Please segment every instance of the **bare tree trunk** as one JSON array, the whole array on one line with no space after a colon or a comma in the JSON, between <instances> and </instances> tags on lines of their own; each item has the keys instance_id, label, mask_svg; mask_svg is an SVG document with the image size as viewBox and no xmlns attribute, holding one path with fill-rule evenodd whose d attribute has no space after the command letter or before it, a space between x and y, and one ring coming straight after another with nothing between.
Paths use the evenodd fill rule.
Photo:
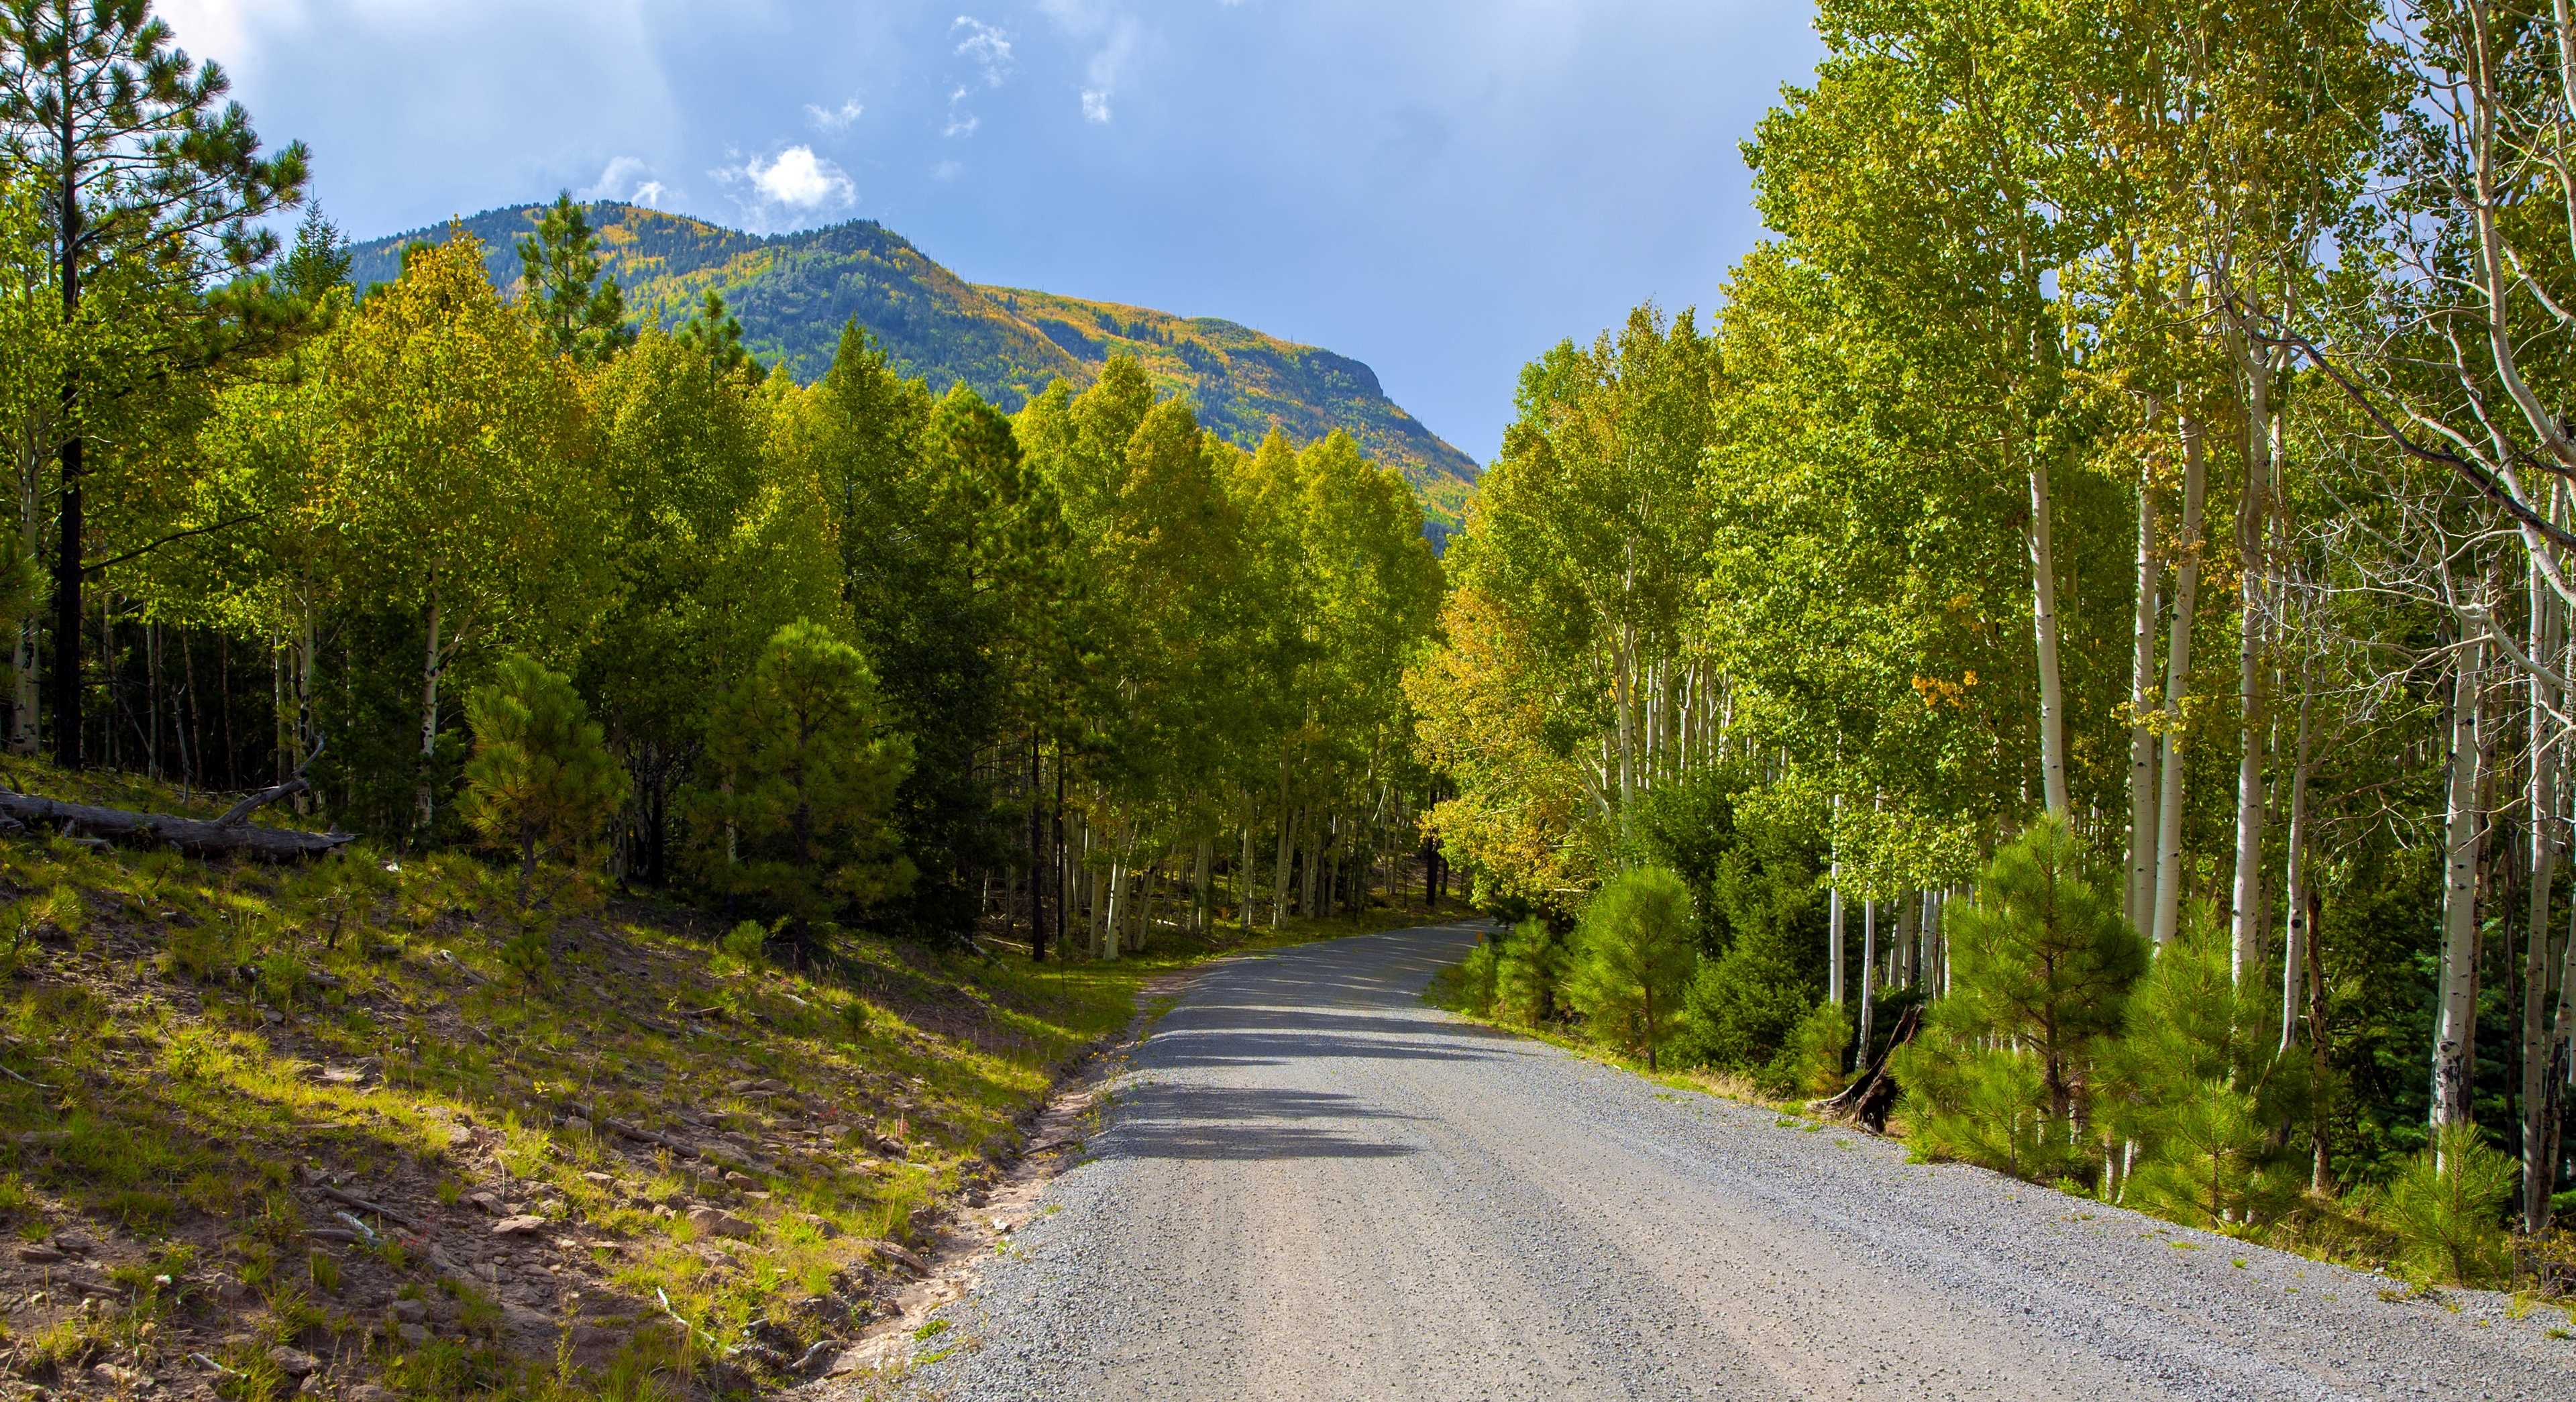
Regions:
<instances>
[{"instance_id":1,"label":"bare tree trunk","mask_svg":"<svg viewBox=\"0 0 2576 1402\"><path fill-rule=\"evenodd\" d=\"M1876 958L1877 948L1875 924L1876 901L1865 898L1863 902L1864 954L1861 970L1856 1065L1867 1066L1869 1058L1875 986L1877 982Z\"/></svg>"},{"instance_id":2,"label":"bare tree trunk","mask_svg":"<svg viewBox=\"0 0 2576 1402\"><path fill-rule=\"evenodd\" d=\"M2280 1047L2285 1053L2298 1042L2311 935L2307 902L2306 848L2308 833L2308 783L2310 778L2313 693L2303 668L2289 812L2284 897L2287 914L2283 976L2283 997Z\"/></svg>"},{"instance_id":3,"label":"bare tree trunk","mask_svg":"<svg viewBox=\"0 0 2576 1402\"><path fill-rule=\"evenodd\" d=\"M2239 657L2240 722L2236 844L2231 906L2231 982L2240 990L2259 974L2263 837L2268 808L2262 762L2265 705L2262 666L2265 639L2262 606L2266 582L2263 560L2263 524L2268 502L2271 453L2270 352L2247 357L2247 469L2238 507L2236 537L2240 578Z\"/></svg>"},{"instance_id":4,"label":"bare tree trunk","mask_svg":"<svg viewBox=\"0 0 2576 1402\"><path fill-rule=\"evenodd\" d=\"M1119 956L1121 925L1125 902L1128 873L1123 863L1113 859L1110 869L1105 926L1105 941L1102 958L1114 962Z\"/></svg>"},{"instance_id":5,"label":"bare tree trunk","mask_svg":"<svg viewBox=\"0 0 2576 1402\"><path fill-rule=\"evenodd\" d=\"M2188 691L2192 633L2196 606L2206 469L2200 425L2187 413L2179 419L2185 454L2184 520L2178 560L2175 605L2169 633L2163 733L2160 739L2157 860L2152 926L2153 939L2160 948L2178 935L2181 858L2183 703Z\"/></svg>"},{"instance_id":6,"label":"bare tree trunk","mask_svg":"<svg viewBox=\"0 0 2576 1402\"><path fill-rule=\"evenodd\" d=\"M1844 952L1844 917L1842 893L1840 886L1840 863L1837 837L1830 861L1828 916L1828 999L1835 1007L1842 1007L1845 1001ZM1840 801L1838 795L1833 803L1838 815Z\"/></svg>"},{"instance_id":7,"label":"bare tree trunk","mask_svg":"<svg viewBox=\"0 0 2576 1402\"><path fill-rule=\"evenodd\" d=\"M2149 714L2162 699L2155 682L2155 628L2160 612L2158 593L2161 580L2155 540L2156 506L2150 471L2142 458L2138 490L2139 519L2133 635L2130 753L2131 815L2128 860L2127 913L2133 927L2143 930L2152 927L2158 826L2156 740Z\"/></svg>"},{"instance_id":8,"label":"bare tree trunk","mask_svg":"<svg viewBox=\"0 0 2576 1402\"><path fill-rule=\"evenodd\" d=\"M2048 811L2064 815L2069 807L2065 737L2064 703L2059 662L2059 632L2054 574L2048 467L2045 458L2035 455L2029 472L2030 516L2025 533L2032 566L2035 635L2041 695L2040 732L2044 795Z\"/></svg>"},{"instance_id":9,"label":"bare tree trunk","mask_svg":"<svg viewBox=\"0 0 2576 1402\"><path fill-rule=\"evenodd\" d=\"M434 765L438 728L438 691L443 669L443 658L440 635L441 614L435 574L431 578L426 615L426 644L423 683L417 799L417 822L422 841L429 840L434 819Z\"/></svg>"},{"instance_id":10,"label":"bare tree trunk","mask_svg":"<svg viewBox=\"0 0 2576 1402\"><path fill-rule=\"evenodd\" d=\"M1235 873L1238 898L1238 923L1248 937L1254 928L1254 853L1253 824L1247 819L1242 828L1239 864Z\"/></svg>"},{"instance_id":11,"label":"bare tree trunk","mask_svg":"<svg viewBox=\"0 0 2576 1402\"><path fill-rule=\"evenodd\" d=\"M2441 1000L2432 1067L2431 1122L2436 1128L2469 1122L2471 1115L2476 973L2476 936L2475 901L2480 834L2477 809L2479 684L2484 649L2482 641L2463 642L2455 657L2447 809Z\"/></svg>"},{"instance_id":12,"label":"bare tree trunk","mask_svg":"<svg viewBox=\"0 0 2576 1402\"><path fill-rule=\"evenodd\" d=\"M2536 1236L2547 1231L2552 1214L2550 1199L2556 1167L2556 1115L2563 1100L2546 1086L2552 1066L2553 1039L2547 1020L2552 968L2549 933L2558 823L2559 697L2545 666L2534 666L2529 675L2529 809L2530 861L2522 1020L2520 1103L2522 1112L2523 1188L2522 1216L2526 1233ZM2536 565L2528 569L2529 647L2533 660L2545 663L2560 655L2562 624L2557 599Z\"/></svg>"}]
</instances>

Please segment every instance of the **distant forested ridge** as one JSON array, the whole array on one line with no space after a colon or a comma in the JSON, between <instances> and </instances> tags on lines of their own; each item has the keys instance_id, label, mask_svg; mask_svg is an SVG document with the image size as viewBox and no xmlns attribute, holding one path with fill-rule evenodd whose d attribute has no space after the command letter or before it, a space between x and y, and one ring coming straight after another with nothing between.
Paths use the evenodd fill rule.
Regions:
<instances>
[{"instance_id":1,"label":"distant forested ridge","mask_svg":"<svg viewBox=\"0 0 2576 1402\"><path fill-rule=\"evenodd\" d=\"M808 384L828 369L843 327L853 318L882 344L891 366L942 391L961 382L1010 413L1059 378L1086 389L1113 354L1137 357L1161 394L1189 400L1209 430L1242 447L1257 447L1274 424L1302 443L1347 430L1368 456L1400 471L1421 500L1435 534L1460 525L1478 470L1476 463L1389 400L1368 365L1323 349L1286 342L1234 323L1023 290L971 285L874 220L764 237L632 204L603 202L586 206L605 268L624 288L627 307L644 323L675 331L716 290L743 324L745 347ZM515 241L535 227L540 205L491 210L457 222L484 243L486 268L497 286L510 287L521 274ZM351 278L360 289L396 279L406 243L447 239L447 225L403 233L353 246Z\"/></svg>"}]
</instances>

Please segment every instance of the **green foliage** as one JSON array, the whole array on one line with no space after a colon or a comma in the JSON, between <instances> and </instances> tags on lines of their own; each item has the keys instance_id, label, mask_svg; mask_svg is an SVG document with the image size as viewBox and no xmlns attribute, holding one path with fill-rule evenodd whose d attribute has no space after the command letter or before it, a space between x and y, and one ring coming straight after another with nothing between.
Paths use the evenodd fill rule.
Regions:
<instances>
[{"instance_id":1,"label":"green foliage","mask_svg":"<svg viewBox=\"0 0 2576 1402\"><path fill-rule=\"evenodd\" d=\"M614 277L601 278L597 235L591 230L583 207L574 203L567 191L538 217L534 233L517 239L515 250L523 266L521 281L534 304L534 313L558 353L591 364L604 362L633 341L636 332L626 324L622 291Z\"/></svg>"},{"instance_id":2,"label":"green foliage","mask_svg":"<svg viewBox=\"0 0 2576 1402\"><path fill-rule=\"evenodd\" d=\"M1772 926L1755 926L1743 932L1721 956L1702 960L1686 994L1687 1024L1679 1050L1684 1059L1735 1073L1753 1075L1775 1088L1786 1089L1792 1068L1804 1063L1793 1048L1805 1023L1823 1003L1814 984L1813 966L1795 958ZM1848 1032L1836 1050L1837 1073L1843 1048L1849 1041Z\"/></svg>"},{"instance_id":3,"label":"green foliage","mask_svg":"<svg viewBox=\"0 0 2576 1402\"><path fill-rule=\"evenodd\" d=\"M969 286L895 233L866 220L763 238L640 206L603 202L575 208L599 232L599 263L646 326L683 338L697 322L710 350L730 366L729 343L778 365L800 383L816 382L835 364L846 328L864 328L898 378L921 379L934 397L962 384L1005 412L1015 412L1059 380L1077 391L1096 382L1109 361L1126 357L1144 367L1155 395L1191 401L1208 431L1248 451L1277 429L1306 444L1346 431L1369 457L1399 471L1421 499L1436 529L1456 529L1478 474L1476 462L1388 400L1370 367L1319 348L1290 344L1236 324L1017 289ZM533 223L556 217L556 207L522 206L473 215L459 226L486 246L491 281L505 287L521 278L509 252ZM394 280L407 242L448 234L434 228L358 245L353 276L360 287Z\"/></svg>"},{"instance_id":4,"label":"green foliage","mask_svg":"<svg viewBox=\"0 0 2576 1402\"><path fill-rule=\"evenodd\" d=\"M465 710L474 738L474 754L465 767L466 791L460 807L465 819L489 841L515 849L520 861L520 901L525 906L541 852L559 856L587 841L628 792L627 775L606 748L602 731L568 678L523 655L503 660L493 682L470 691Z\"/></svg>"},{"instance_id":5,"label":"green foliage","mask_svg":"<svg viewBox=\"0 0 2576 1402\"><path fill-rule=\"evenodd\" d=\"M897 787L912 763L909 741L888 731L873 672L862 654L821 625L801 620L778 630L743 683L722 701L709 729L707 786L691 795L702 879L745 905L769 907L792 920L803 939L848 905L881 900L902 890L911 874L888 826Z\"/></svg>"},{"instance_id":6,"label":"green foliage","mask_svg":"<svg viewBox=\"0 0 2576 1402\"><path fill-rule=\"evenodd\" d=\"M1811 1098L1826 1097L1844 1088L1844 1070L1855 1032L1849 1012L1821 999L1796 1023L1774 1063L1771 1080L1796 1094Z\"/></svg>"},{"instance_id":7,"label":"green foliage","mask_svg":"<svg viewBox=\"0 0 2576 1402\"><path fill-rule=\"evenodd\" d=\"M1927 1034L1898 1049L1890 1063L1904 1089L1900 1112L1905 1116L1909 1149L1921 1159L1964 1161L2041 1183L2075 1175L2082 1167L2082 1147L2075 1142L2072 1121L2049 1113L2046 1071L2042 1059L2028 1052L1937 1040Z\"/></svg>"},{"instance_id":8,"label":"green foliage","mask_svg":"<svg viewBox=\"0 0 2576 1402\"><path fill-rule=\"evenodd\" d=\"M1532 917L1515 926L1503 942L1495 958L1493 1016L1533 1027L1559 1016L1558 989L1569 957L1565 941L1543 921Z\"/></svg>"},{"instance_id":9,"label":"green foliage","mask_svg":"<svg viewBox=\"0 0 2576 1402\"><path fill-rule=\"evenodd\" d=\"M2212 909L2202 908L2186 924L2182 937L2166 947L2128 1000L2124 1036L2106 1060L2111 1092L2100 1100L2100 1119L2113 1137L2136 1144L2137 1155L2117 1200L2193 1226L2246 1229L2278 1219L2298 1204L2306 1185L2305 1145L2292 1143L2292 1131L2305 1125L2310 1111L2307 1049L2279 1050L2276 1009L2268 998L2242 996L2232 980L2225 932Z\"/></svg>"},{"instance_id":10,"label":"green foliage","mask_svg":"<svg viewBox=\"0 0 2576 1402\"><path fill-rule=\"evenodd\" d=\"M720 952L729 958L745 965L756 967L763 962L767 943L771 934L770 928L760 922L747 920L738 923L723 936L719 944Z\"/></svg>"},{"instance_id":11,"label":"green foliage","mask_svg":"<svg viewBox=\"0 0 2576 1402\"><path fill-rule=\"evenodd\" d=\"M2061 816L2041 815L2022 835L1998 851L1972 902L1957 904L1946 914L1953 988L1929 1021L1952 1043L1999 1037L2027 1047L2040 1063L2052 1118L2070 1115L2101 1039L2120 1029L2128 989L2148 968L2149 946L2119 912L2118 905Z\"/></svg>"},{"instance_id":12,"label":"green foliage","mask_svg":"<svg viewBox=\"0 0 2576 1402\"><path fill-rule=\"evenodd\" d=\"M2487 1144L2473 1124L2444 1126L2429 1147L2407 1164L2387 1190L2386 1217L2398 1236L2406 1265L2423 1279L2461 1285L2484 1285L2502 1280L2511 1271L2510 1244L2502 1224L2518 1179L2518 1163Z\"/></svg>"},{"instance_id":13,"label":"green foliage","mask_svg":"<svg viewBox=\"0 0 2576 1402\"><path fill-rule=\"evenodd\" d=\"M2043 1182L2080 1174L2088 1147L2075 1139L2079 1103L2098 1092L2096 1069L2107 1039L2120 1029L2129 988L2146 969L2149 949L2105 892L2063 819L2046 814L1998 852L1971 902L1954 904L1946 914L1953 988L1932 1006L1919 1036L1896 1053L1891 1065L1903 1092L1899 1108L1919 1155L1962 1159Z\"/></svg>"},{"instance_id":14,"label":"green foliage","mask_svg":"<svg viewBox=\"0 0 2576 1402\"><path fill-rule=\"evenodd\" d=\"M1631 1056L1642 1054L1651 1070L1682 1015L1683 993L1698 963L1689 887L1674 872L1658 867L1644 867L1621 874L1603 886L1586 906L1577 929L1565 998L1583 1017L1588 1035Z\"/></svg>"}]
</instances>

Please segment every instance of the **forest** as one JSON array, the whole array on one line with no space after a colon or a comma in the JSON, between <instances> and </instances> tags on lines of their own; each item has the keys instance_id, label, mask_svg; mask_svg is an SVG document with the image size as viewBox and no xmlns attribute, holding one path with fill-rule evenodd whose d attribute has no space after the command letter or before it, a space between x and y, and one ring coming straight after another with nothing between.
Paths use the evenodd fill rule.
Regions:
<instances>
[{"instance_id":1,"label":"forest","mask_svg":"<svg viewBox=\"0 0 2576 1402\"><path fill-rule=\"evenodd\" d=\"M578 870L756 922L783 959L826 966L848 931L1105 961L1157 938L1428 898L1457 871L1511 928L1449 977L1456 1005L1783 1101L1825 1100L1915 1146L2192 1223L2328 1252L2398 1250L2429 1278L2499 1281L2531 1267L2571 1198L2565 1108L2576 1030L2576 895L2557 874L2570 829L2576 351L2576 14L2486 6L1824 4L1825 58L1745 144L1767 237L1735 265L1707 314L1654 306L1528 363L1509 432L1442 556L1409 487L1343 435L1233 447L1126 357L1005 414L962 384L936 396L853 325L812 385L758 360L717 294L674 332L635 326L581 206L564 196L517 238L506 290L462 227L359 296L298 144L266 151L216 69L182 60L144 4L30 4L0 45L0 410L17 472L19 528L0 541L12 749L227 794L303 778L292 820L407 854L470 848L516 870L523 905Z\"/></svg>"},{"instance_id":2,"label":"forest","mask_svg":"<svg viewBox=\"0 0 2576 1402\"><path fill-rule=\"evenodd\" d=\"M1744 144L1766 230L1704 316L1646 306L1587 346L1569 342L1527 366L1514 423L1450 551L1437 648L1406 680L1425 754L1450 790L1429 821L1488 907L1527 922L1462 969L1464 1003L1510 1021L1585 1027L1624 1053L1711 1066L1769 1096L1846 1095L1934 1157L1961 1158L2189 1222L2326 1251L2407 1256L2433 1276L2504 1280L2572 1203L2564 1120L2576 1013L2564 855L2569 837L2570 341L2576 297L2576 21L2562 5L1822 5L1826 58Z\"/></svg>"}]
</instances>

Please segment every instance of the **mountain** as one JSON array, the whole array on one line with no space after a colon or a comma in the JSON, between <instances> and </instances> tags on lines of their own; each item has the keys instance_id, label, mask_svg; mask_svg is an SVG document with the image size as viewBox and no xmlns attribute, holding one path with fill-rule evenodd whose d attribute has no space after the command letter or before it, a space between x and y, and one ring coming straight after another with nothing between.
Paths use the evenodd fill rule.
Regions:
<instances>
[{"instance_id":1,"label":"mountain","mask_svg":"<svg viewBox=\"0 0 2576 1402\"><path fill-rule=\"evenodd\" d=\"M845 324L854 318L878 339L894 366L942 391L960 380L1006 410L1015 410L1055 379L1086 387L1112 354L1138 358L1161 393L1187 397L1208 429L1248 449L1276 426L1301 444L1341 427L1373 458L1402 472L1422 501L1435 537L1460 525L1479 467L1388 399L1369 366L1324 349L1287 342L1237 324L1027 290L970 285L888 228L867 220L764 237L632 204L601 202L586 207L607 270L623 286L631 313L667 329L678 327L714 288L743 322L747 345L807 383L827 369ZM417 240L442 241L459 226L485 243L487 268L497 286L514 286L520 270L515 241L533 228L540 206L491 210L444 227L411 231L355 245L351 277L361 290L399 275L401 248Z\"/></svg>"}]
</instances>

